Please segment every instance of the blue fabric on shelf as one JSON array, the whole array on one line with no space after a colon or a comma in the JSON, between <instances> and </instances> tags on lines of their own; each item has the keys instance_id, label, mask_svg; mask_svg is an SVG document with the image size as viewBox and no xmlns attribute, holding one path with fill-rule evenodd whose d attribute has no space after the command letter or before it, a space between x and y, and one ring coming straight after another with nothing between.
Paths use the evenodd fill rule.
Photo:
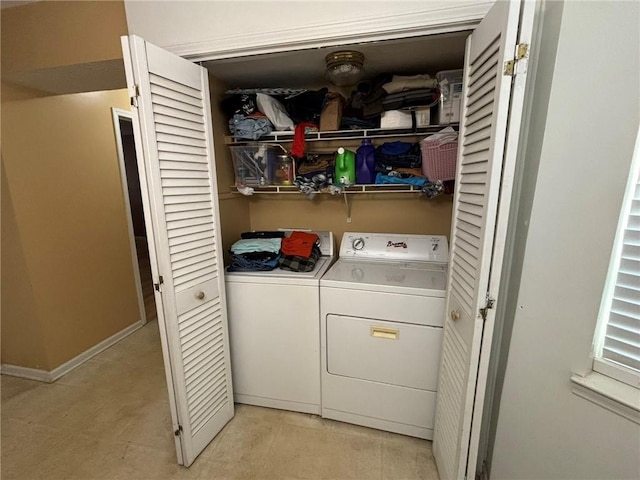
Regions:
<instances>
[{"instance_id":1,"label":"blue fabric on shelf","mask_svg":"<svg viewBox=\"0 0 640 480\"><path fill-rule=\"evenodd\" d=\"M385 175L378 173L375 180L375 184L408 184L420 187L421 189L426 183L427 179L422 177L412 176L414 177L403 178L395 176Z\"/></svg>"},{"instance_id":2,"label":"blue fabric on shelf","mask_svg":"<svg viewBox=\"0 0 640 480\"><path fill-rule=\"evenodd\" d=\"M234 134L234 138L239 140L241 139L258 140L261 136L270 134L273 129L271 122L265 117L256 118L250 117L246 117L240 114L236 114L229 121L230 132Z\"/></svg>"}]
</instances>

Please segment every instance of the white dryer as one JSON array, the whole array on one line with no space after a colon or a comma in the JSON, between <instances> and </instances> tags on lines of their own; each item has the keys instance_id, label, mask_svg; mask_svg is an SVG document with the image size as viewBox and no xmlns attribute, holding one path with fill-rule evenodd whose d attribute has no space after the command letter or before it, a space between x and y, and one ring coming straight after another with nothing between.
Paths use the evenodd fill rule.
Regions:
<instances>
[{"instance_id":1,"label":"white dryer","mask_svg":"<svg viewBox=\"0 0 640 480\"><path fill-rule=\"evenodd\" d=\"M320 414L320 380L319 281L335 260L335 243L332 231L314 232L319 236L321 256L311 272L292 272L279 269L266 272L225 272L225 278L234 400L239 403L311 413Z\"/></svg>"},{"instance_id":2,"label":"white dryer","mask_svg":"<svg viewBox=\"0 0 640 480\"><path fill-rule=\"evenodd\" d=\"M436 395L444 318L448 249L447 240L445 236L360 233L345 233L341 243L339 259L320 281L321 321L322 416L333 419L432 440L435 413Z\"/></svg>"}]
</instances>

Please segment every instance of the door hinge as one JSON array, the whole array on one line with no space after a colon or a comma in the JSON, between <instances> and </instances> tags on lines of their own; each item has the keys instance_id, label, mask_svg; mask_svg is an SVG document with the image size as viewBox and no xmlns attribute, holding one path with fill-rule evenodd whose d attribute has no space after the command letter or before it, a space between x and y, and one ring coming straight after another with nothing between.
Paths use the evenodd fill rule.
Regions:
<instances>
[{"instance_id":1,"label":"door hinge","mask_svg":"<svg viewBox=\"0 0 640 480\"><path fill-rule=\"evenodd\" d=\"M161 286L164 282L163 277L164 276L160 275L157 283L154 283L154 287L156 291L161 291Z\"/></svg>"},{"instance_id":2,"label":"door hinge","mask_svg":"<svg viewBox=\"0 0 640 480\"><path fill-rule=\"evenodd\" d=\"M485 320L486 322L488 311L488 310L493 308L495 303L495 299L494 299L488 295L487 296L485 306L485 307L479 309L479 312L484 322Z\"/></svg>"},{"instance_id":3,"label":"door hinge","mask_svg":"<svg viewBox=\"0 0 640 480\"><path fill-rule=\"evenodd\" d=\"M182 433L183 429L181 425L178 425L178 428L174 431L174 435L177 436L178 436Z\"/></svg>"},{"instance_id":4,"label":"door hinge","mask_svg":"<svg viewBox=\"0 0 640 480\"><path fill-rule=\"evenodd\" d=\"M529 44L524 43L516 45L515 59L505 61L504 66L504 76L513 76L520 73L525 73L528 61L529 51Z\"/></svg>"},{"instance_id":5,"label":"door hinge","mask_svg":"<svg viewBox=\"0 0 640 480\"><path fill-rule=\"evenodd\" d=\"M138 85L133 85L130 89L130 103L132 107L138 107L138 99L140 95L140 90Z\"/></svg>"}]
</instances>

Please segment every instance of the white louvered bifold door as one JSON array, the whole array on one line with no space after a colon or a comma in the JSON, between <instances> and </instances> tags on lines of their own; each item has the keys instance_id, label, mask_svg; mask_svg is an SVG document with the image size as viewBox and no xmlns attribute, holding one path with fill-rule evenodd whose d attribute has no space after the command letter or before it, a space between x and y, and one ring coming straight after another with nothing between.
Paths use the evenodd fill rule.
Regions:
<instances>
[{"instance_id":1,"label":"white louvered bifold door","mask_svg":"<svg viewBox=\"0 0 640 480\"><path fill-rule=\"evenodd\" d=\"M229 349L222 265L219 261L220 232L207 70L146 42L138 36L122 37L128 86L137 106L133 110L138 156L142 152L141 185L145 202L145 217L153 254L152 265L155 283L161 275L163 282L156 296L167 377L178 451L178 462L188 466L233 416L234 411L229 358Z\"/></svg>"},{"instance_id":2,"label":"white louvered bifold door","mask_svg":"<svg viewBox=\"0 0 640 480\"><path fill-rule=\"evenodd\" d=\"M441 479L475 478L475 464L478 446L478 435L472 436L472 426L481 415L485 387L480 385L482 379L486 385L486 365L483 379L478 376L482 349L490 350L495 310L488 310L486 321L479 312L486 304L488 295L496 299L504 250L504 244L515 161L515 154L522 110L522 90L516 108L510 109L512 77L504 74L506 60L514 59L518 34L520 3L516 2L497 2L467 40L465 59L464 87L452 227L447 301L434 433L434 453ZM490 332L485 328L491 323Z\"/></svg>"}]
</instances>

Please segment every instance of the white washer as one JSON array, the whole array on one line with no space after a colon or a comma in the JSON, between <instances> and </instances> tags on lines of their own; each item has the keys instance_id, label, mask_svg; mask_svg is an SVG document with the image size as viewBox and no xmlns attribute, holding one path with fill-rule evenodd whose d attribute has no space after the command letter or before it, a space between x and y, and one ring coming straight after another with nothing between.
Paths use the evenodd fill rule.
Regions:
<instances>
[{"instance_id":1,"label":"white washer","mask_svg":"<svg viewBox=\"0 0 640 480\"><path fill-rule=\"evenodd\" d=\"M320 236L320 249L322 254L313 271L297 273L278 269L268 272L229 272L225 274L234 400L239 403L270 407L316 414L320 414L320 376L319 285L320 279L336 259L333 232L313 232Z\"/></svg>"},{"instance_id":2,"label":"white washer","mask_svg":"<svg viewBox=\"0 0 640 480\"><path fill-rule=\"evenodd\" d=\"M320 281L321 315L322 416L333 419L427 439L433 439L436 394L444 317L448 250L445 236L360 233L344 233L340 250L340 258Z\"/></svg>"}]
</instances>

